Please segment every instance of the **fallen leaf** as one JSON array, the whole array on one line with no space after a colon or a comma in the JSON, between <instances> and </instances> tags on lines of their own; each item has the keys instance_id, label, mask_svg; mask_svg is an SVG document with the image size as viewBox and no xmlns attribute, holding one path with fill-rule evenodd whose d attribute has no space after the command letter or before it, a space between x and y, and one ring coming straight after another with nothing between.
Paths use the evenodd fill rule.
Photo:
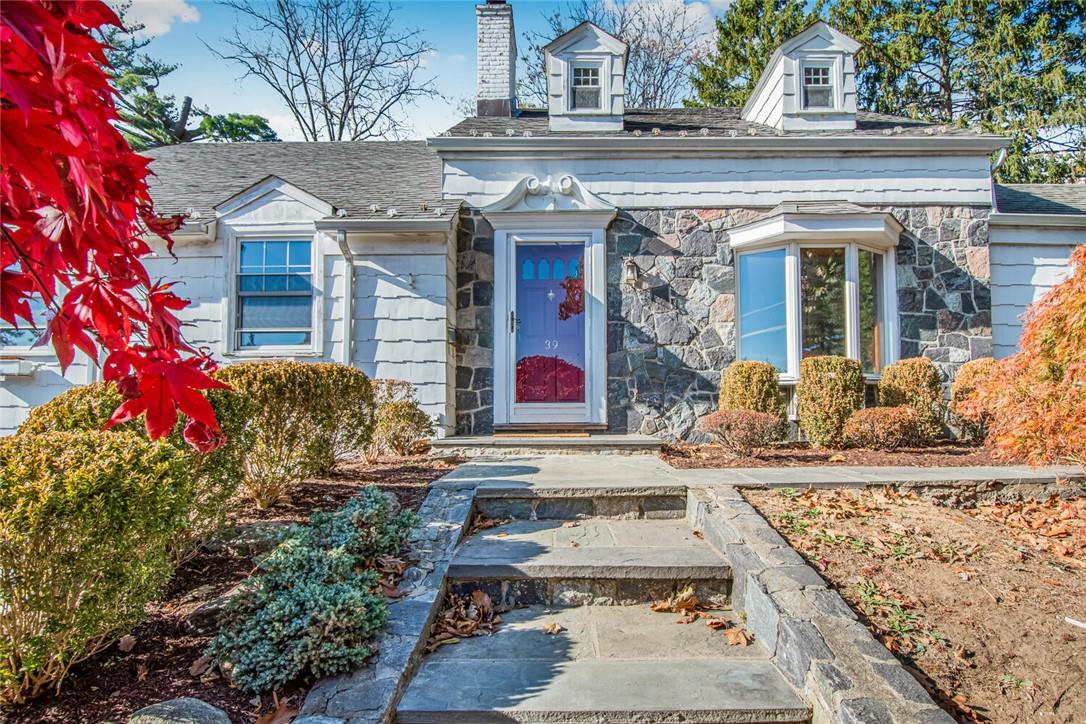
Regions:
<instances>
[{"instance_id":1,"label":"fallen leaf","mask_svg":"<svg viewBox=\"0 0 1086 724\"><path fill-rule=\"evenodd\" d=\"M281 701L276 700L275 708L271 711L256 718L254 724L287 724L299 713L299 709L291 705L287 699Z\"/></svg>"},{"instance_id":2,"label":"fallen leaf","mask_svg":"<svg viewBox=\"0 0 1086 724\"><path fill-rule=\"evenodd\" d=\"M579 548L580 546L579 542L573 541L569 541L569 547L575 548Z\"/></svg>"},{"instance_id":3,"label":"fallen leaf","mask_svg":"<svg viewBox=\"0 0 1086 724\"><path fill-rule=\"evenodd\" d=\"M122 636L118 642L118 649L122 652L127 653L133 650L137 642L136 637L130 634Z\"/></svg>"},{"instance_id":4,"label":"fallen leaf","mask_svg":"<svg viewBox=\"0 0 1086 724\"><path fill-rule=\"evenodd\" d=\"M189 670L190 675L197 677L206 672L210 667L212 663L212 658L208 656L202 656L198 658L190 665Z\"/></svg>"},{"instance_id":5,"label":"fallen leaf","mask_svg":"<svg viewBox=\"0 0 1086 724\"><path fill-rule=\"evenodd\" d=\"M572 521L567 521L562 524L562 528L573 528L579 526L579 522L571 520Z\"/></svg>"},{"instance_id":6,"label":"fallen leaf","mask_svg":"<svg viewBox=\"0 0 1086 724\"><path fill-rule=\"evenodd\" d=\"M845 462L847 461L847 456L840 454L835 454L828 457L828 462L832 463Z\"/></svg>"},{"instance_id":7,"label":"fallen leaf","mask_svg":"<svg viewBox=\"0 0 1086 724\"><path fill-rule=\"evenodd\" d=\"M731 627L731 623L725 619L717 618L712 618L705 623L711 630L723 630Z\"/></svg>"},{"instance_id":8,"label":"fallen leaf","mask_svg":"<svg viewBox=\"0 0 1086 724\"><path fill-rule=\"evenodd\" d=\"M138 663L136 666L136 675L137 681L144 681L149 673L149 669L147 665L143 663Z\"/></svg>"},{"instance_id":9,"label":"fallen leaf","mask_svg":"<svg viewBox=\"0 0 1086 724\"><path fill-rule=\"evenodd\" d=\"M495 533L495 537L502 538L504 538L508 536L508 532L500 532L496 534Z\"/></svg>"},{"instance_id":10,"label":"fallen leaf","mask_svg":"<svg viewBox=\"0 0 1086 724\"><path fill-rule=\"evenodd\" d=\"M729 628L724 630L725 636L729 645L736 646L747 646L753 641L753 637L743 629L739 628Z\"/></svg>"},{"instance_id":11,"label":"fallen leaf","mask_svg":"<svg viewBox=\"0 0 1086 724\"><path fill-rule=\"evenodd\" d=\"M556 622L551 622L543 625L543 630L545 634L551 635L555 635L561 632L566 629L562 625Z\"/></svg>"}]
</instances>

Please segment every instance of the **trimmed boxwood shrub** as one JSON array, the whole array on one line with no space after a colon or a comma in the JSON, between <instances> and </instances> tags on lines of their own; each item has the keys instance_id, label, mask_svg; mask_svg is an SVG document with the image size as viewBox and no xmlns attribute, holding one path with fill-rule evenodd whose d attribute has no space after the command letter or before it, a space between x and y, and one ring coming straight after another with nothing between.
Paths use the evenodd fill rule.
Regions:
<instances>
[{"instance_id":1,"label":"trimmed boxwood shrub","mask_svg":"<svg viewBox=\"0 0 1086 724\"><path fill-rule=\"evenodd\" d=\"M993 379L999 372L999 364L991 357L977 359L965 363L958 370L951 387L950 410L954 421L960 429L960 435L964 440L982 441L986 437L988 424L992 414L976 397L976 391L980 382Z\"/></svg>"},{"instance_id":2,"label":"trimmed boxwood shrub","mask_svg":"<svg viewBox=\"0 0 1086 724\"><path fill-rule=\"evenodd\" d=\"M209 454L197 451L185 442L182 435L187 419L182 413L168 439L184 456L187 462L181 473L191 478L194 500L189 515L189 525L179 531L171 547L179 560L189 556L196 544L214 534L224 522L228 502L235 494L243 478L245 457L252 444L252 435L246 423L252 411L248 398L231 390L210 390L205 393L215 412L227 442ZM72 388L31 411L17 433L23 435L59 431L100 431L123 400L111 382L100 382ZM143 419L139 418L111 429L145 437Z\"/></svg>"},{"instance_id":3,"label":"trimmed boxwood shrub","mask_svg":"<svg viewBox=\"0 0 1086 724\"><path fill-rule=\"evenodd\" d=\"M776 368L770 364L758 361L738 361L728 366L723 375L718 407L722 410L749 410L770 414L782 420L785 416L785 401L780 389Z\"/></svg>"},{"instance_id":4,"label":"trimmed boxwood shrub","mask_svg":"<svg viewBox=\"0 0 1086 724\"><path fill-rule=\"evenodd\" d=\"M275 690L299 678L317 678L355 669L374 652L370 641L387 619L387 601L378 591L378 578L371 565L377 556L398 554L418 519L412 512L396 512L395 499L371 486L336 512L313 514L309 526L291 526L280 545L259 561L260 574L250 579L226 607L220 632L211 643L208 652L239 687L255 693Z\"/></svg>"},{"instance_id":5,"label":"trimmed boxwood shrub","mask_svg":"<svg viewBox=\"0 0 1086 724\"><path fill-rule=\"evenodd\" d=\"M366 459L373 462L382 454L389 453L400 456L410 454L418 442L433 432L433 425L430 419L420 407L415 397L413 385L408 381L392 379L375 379L373 383L375 401L377 405L376 422L372 442L367 450Z\"/></svg>"},{"instance_id":6,"label":"trimmed boxwood shrub","mask_svg":"<svg viewBox=\"0 0 1086 724\"><path fill-rule=\"evenodd\" d=\"M800 429L812 446L836 448L843 444L843 428L849 417L862 406L864 395L864 381L860 364L857 360L828 355L804 358L800 363L800 378L796 389Z\"/></svg>"},{"instance_id":7,"label":"trimmed boxwood shrub","mask_svg":"<svg viewBox=\"0 0 1086 724\"><path fill-rule=\"evenodd\" d=\"M706 432L729 453L735 456L746 457L756 456L765 448L782 437L782 426L780 418L772 414L745 409L726 409L711 413L702 419L702 429Z\"/></svg>"},{"instance_id":8,"label":"trimmed boxwood shrub","mask_svg":"<svg viewBox=\"0 0 1086 724\"><path fill-rule=\"evenodd\" d=\"M154 599L174 570L167 543L185 526L192 499L191 478L183 472L188 457L166 441L154 443L131 431L25 433L0 440L0 703L19 703L49 687L59 688L70 667L104 648L143 617L145 604Z\"/></svg>"},{"instance_id":9,"label":"trimmed boxwood shrub","mask_svg":"<svg viewBox=\"0 0 1086 724\"><path fill-rule=\"evenodd\" d=\"M843 434L845 443L848 447L866 448L876 450L893 451L899 448L915 445L919 437L918 429L919 417L911 406L903 405L896 407L874 407L858 410L851 415L844 426Z\"/></svg>"},{"instance_id":10,"label":"trimmed boxwood shrub","mask_svg":"<svg viewBox=\"0 0 1086 724\"><path fill-rule=\"evenodd\" d=\"M879 384L880 405L890 407L909 405L917 412L919 440L924 445L942 436L942 422L945 416L945 406L940 375L931 360L925 357L918 357L901 360L889 365L883 370Z\"/></svg>"},{"instance_id":11,"label":"trimmed boxwood shrub","mask_svg":"<svg viewBox=\"0 0 1086 724\"><path fill-rule=\"evenodd\" d=\"M253 441L251 450L245 460L244 489L260 509L269 507L285 497L291 485L306 477L325 473L334 464L336 457L364 447L369 442L373 427L373 396L368 380L360 370L330 363L313 364L291 361L241 362L221 369L217 376L248 397L253 410L247 425Z\"/></svg>"}]
</instances>

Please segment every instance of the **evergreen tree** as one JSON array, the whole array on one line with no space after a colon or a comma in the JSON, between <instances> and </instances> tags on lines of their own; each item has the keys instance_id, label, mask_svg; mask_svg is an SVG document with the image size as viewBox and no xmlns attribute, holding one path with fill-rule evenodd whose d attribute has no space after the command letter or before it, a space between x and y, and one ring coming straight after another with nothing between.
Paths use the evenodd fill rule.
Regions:
<instances>
[{"instance_id":1,"label":"evergreen tree","mask_svg":"<svg viewBox=\"0 0 1086 724\"><path fill-rule=\"evenodd\" d=\"M1086 0L828 0L816 9L828 22L859 41L863 47L857 55L857 86L859 107L878 112L979 129L1008 136L1012 142L996 180L1007 182L1060 182L1086 178ZM804 3L741 0L732 4L718 24L717 54L699 69L694 84L700 103L738 105L746 101L773 47L817 18L809 16L793 25L781 20L801 16ZM744 33L756 38L763 31L773 38L768 49L759 38L748 46L743 43ZM776 38L771 29L782 26L784 37Z\"/></svg>"},{"instance_id":2,"label":"evergreen tree","mask_svg":"<svg viewBox=\"0 0 1086 724\"><path fill-rule=\"evenodd\" d=\"M686 105L700 106L742 106L752 92L772 52L785 40L799 33L818 19L817 12L807 12L805 0L734 0L722 17L716 20L715 52L705 61L697 65L692 83L697 97Z\"/></svg>"},{"instance_id":3,"label":"evergreen tree","mask_svg":"<svg viewBox=\"0 0 1086 724\"><path fill-rule=\"evenodd\" d=\"M100 38L107 46L106 55L111 67L111 80L119 95L116 100L122 134L135 150L144 150L158 146L197 141L279 141L264 116L244 114L212 114L205 108L193 107L192 98L185 96L179 104L175 96L157 92L162 80L180 66L155 60L144 52L151 39L137 37L142 25L126 23L125 29L108 26L99 33ZM119 14L123 22L128 4L119 8Z\"/></svg>"}]
</instances>

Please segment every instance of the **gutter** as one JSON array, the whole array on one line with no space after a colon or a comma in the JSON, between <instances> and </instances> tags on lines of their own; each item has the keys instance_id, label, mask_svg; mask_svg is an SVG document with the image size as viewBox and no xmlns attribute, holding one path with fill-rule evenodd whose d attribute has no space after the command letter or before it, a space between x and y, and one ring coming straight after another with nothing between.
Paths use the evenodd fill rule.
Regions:
<instances>
[{"instance_id":1,"label":"gutter","mask_svg":"<svg viewBox=\"0 0 1086 724\"><path fill-rule=\"evenodd\" d=\"M342 363L348 367L353 366L353 336L355 297L355 283L356 277L355 258L349 248L345 229L339 228L336 232L337 243L347 266L347 272L345 282L343 356Z\"/></svg>"},{"instance_id":2,"label":"gutter","mask_svg":"<svg viewBox=\"0 0 1086 724\"><path fill-rule=\"evenodd\" d=\"M1086 214L1039 214L1017 213L1004 213L996 212L989 215L988 223L990 227L1026 227L1079 228L1086 229Z\"/></svg>"},{"instance_id":3,"label":"gutter","mask_svg":"<svg viewBox=\"0 0 1086 724\"><path fill-rule=\"evenodd\" d=\"M445 136L428 138L426 143L442 156L460 153L478 155L492 155L497 152L547 155L598 154L610 157L619 152L638 156L666 154L670 156L719 156L765 154L778 155L782 152L791 152L824 155L828 153L849 153L887 155L926 153L989 154L1010 145L1008 139L993 134L916 136L892 134L885 135L819 136L763 135L690 137L668 136L540 136L536 137L498 136Z\"/></svg>"},{"instance_id":4,"label":"gutter","mask_svg":"<svg viewBox=\"0 0 1086 724\"><path fill-rule=\"evenodd\" d=\"M444 232L453 227L457 216L455 212L460 206L460 201L450 201L446 209L448 216L435 216L431 218L408 218L382 217L370 219L331 218L319 219L314 222L317 230L324 231L363 233L403 233L426 232Z\"/></svg>"}]
</instances>

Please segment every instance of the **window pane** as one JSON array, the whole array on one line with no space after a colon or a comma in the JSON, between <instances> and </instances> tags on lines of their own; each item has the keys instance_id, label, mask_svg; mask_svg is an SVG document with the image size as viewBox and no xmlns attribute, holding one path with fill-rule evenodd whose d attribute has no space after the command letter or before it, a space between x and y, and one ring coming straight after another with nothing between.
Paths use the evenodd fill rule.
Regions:
<instances>
[{"instance_id":1,"label":"window pane","mask_svg":"<svg viewBox=\"0 0 1086 724\"><path fill-rule=\"evenodd\" d=\"M242 242L240 246L240 272L259 272L263 267L264 242Z\"/></svg>"},{"instance_id":2,"label":"window pane","mask_svg":"<svg viewBox=\"0 0 1086 724\"><path fill-rule=\"evenodd\" d=\"M289 243L289 263L292 271L307 271L310 267L310 242L306 241L293 241Z\"/></svg>"},{"instance_id":3,"label":"window pane","mask_svg":"<svg viewBox=\"0 0 1086 724\"><path fill-rule=\"evenodd\" d=\"M310 332L298 331L296 332L239 332L239 348L262 346L291 346L308 344L310 340Z\"/></svg>"},{"instance_id":4,"label":"window pane","mask_svg":"<svg viewBox=\"0 0 1086 724\"><path fill-rule=\"evenodd\" d=\"M743 359L768 362L781 371L787 371L787 338L785 272L786 253L784 249L759 253L739 255L740 292L739 296L740 346Z\"/></svg>"},{"instance_id":5,"label":"window pane","mask_svg":"<svg viewBox=\"0 0 1086 724\"><path fill-rule=\"evenodd\" d=\"M847 351L845 326L846 322L845 303L845 250L841 248L809 248L801 250L800 280L801 284L802 339L801 348L803 357L826 355L846 356Z\"/></svg>"},{"instance_id":6,"label":"window pane","mask_svg":"<svg viewBox=\"0 0 1086 724\"><path fill-rule=\"evenodd\" d=\"M573 95L573 108L578 109L598 109L600 106L600 92L598 88L574 88Z\"/></svg>"},{"instance_id":7,"label":"window pane","mask_svg":"<svg viewBox=\"0 0 1086 724\"><path fill-rule=\"evenodd\" d=\"M281 241L265 242L265 256L264 267L266 272L285 272L287 264L287 255L289 242Z\"/></svg>"},{"instance_id":8,"label":"window pane","mask_svg":"<svg viewBox=\"0 0 1086 724\"><path fill-rule=\"evenodd\" d=\"M812 108L828 108L832 106L831 99L831 89L827 87L809 87L804 89L805 107Z\"/></svg>"},{"instance_id":9,"label":"window pane","mask_svg":"<svg viewBox=\"0 0 1086 724\"><path fill-rule=\"evenodd\" d=\"M243 297L239 299L240 310L239 325L241 329L279 328L309 328L311 324L311 297L271 296L273 297Z\"/></svg>"},{"instance_id":10,"label":"window pane","mask_svg":"<svg viewBox=\"0 0 1086 724\"><path fill-rule=\"evenodd\" d=\"M881 355L882 331L880 326L882 298L882 255L860 249L858 253L859 267L859 283L858 290L859 296L860 358L864 372L875 373L881 369Z\"/></svg>"}]
</instances>

